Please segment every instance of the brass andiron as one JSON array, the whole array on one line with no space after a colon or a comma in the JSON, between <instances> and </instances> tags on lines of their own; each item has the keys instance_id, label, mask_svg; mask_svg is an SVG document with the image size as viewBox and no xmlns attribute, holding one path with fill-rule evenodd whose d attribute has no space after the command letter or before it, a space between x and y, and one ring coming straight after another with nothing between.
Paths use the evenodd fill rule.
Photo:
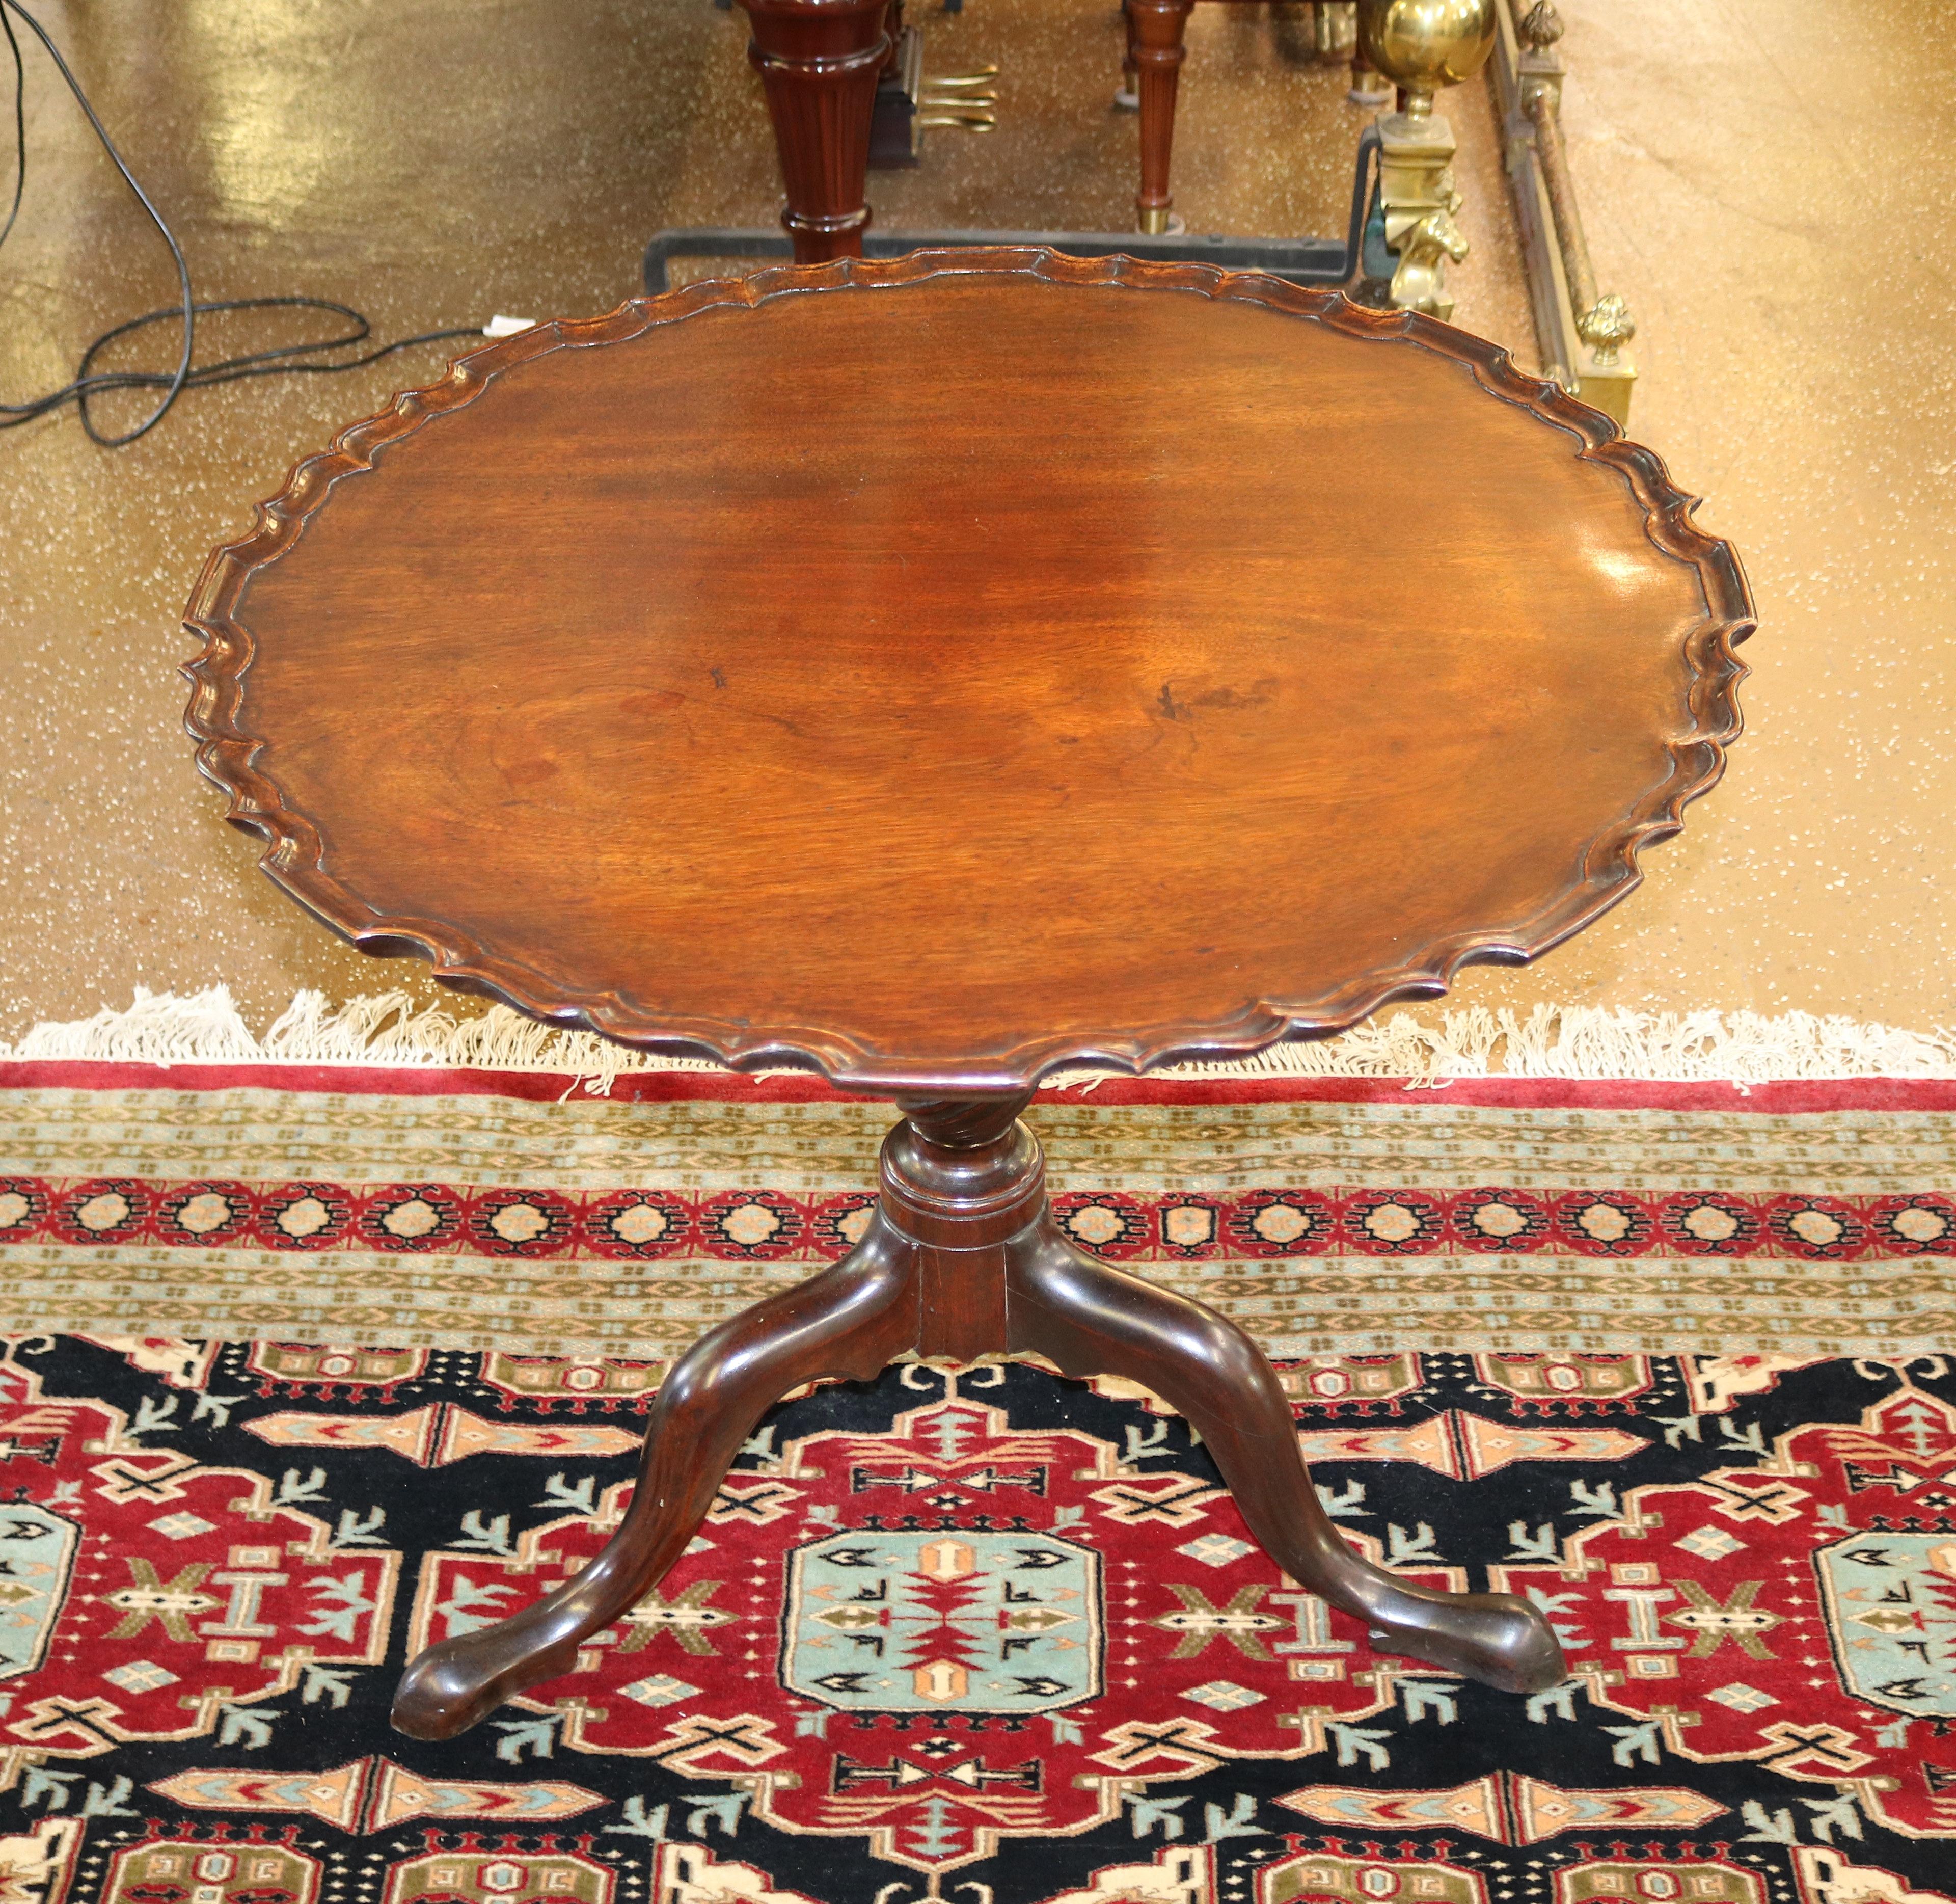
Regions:
<instances>
[{"instance_id":1,"label":"brass andiron","mask_svg":"<svg viewBox=\"0 0 1956 1904\"><path fill-rule=\"evenodd\" d=\"M1380 202L1387 246L1397 260L1389 293L1393 305L1449 320L1455 305L1445 281L1446 264L1465 259L1469 247L1452 216L1462 202L1455 188L1450 166L1457 147L1448 122L1433 109L1437 89L1461 83L1478 73L1495 43L1494 0L1358 0L1358 53L1369 68L1398 85L1403 94L1401 109L1380 115Z\"/></svg>"}]
</instances>

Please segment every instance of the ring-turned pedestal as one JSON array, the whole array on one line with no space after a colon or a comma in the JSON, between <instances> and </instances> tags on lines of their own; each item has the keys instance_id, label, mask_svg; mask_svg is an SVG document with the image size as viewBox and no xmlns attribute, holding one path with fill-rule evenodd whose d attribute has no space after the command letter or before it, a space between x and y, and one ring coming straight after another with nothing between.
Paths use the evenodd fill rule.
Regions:
<instances>
[{"instance_id":1,"label":"ring-turned pedestal","mask_svg":"<svg viewBox=\"0 0 1956 1904\"><path fill-rule=\"evenodd\" d=\"M1144 1382L1197 1426L1257 1538L1299 1583L1371 1624L1376 1644L1517 1691L1554 1683L1562 1656L1541 1614L1512 1596L1434 1593L1362 1562L1324 1517L1268 1363L1225 1318L1077 1252L1047 1217L1039 1146L1018 1118L1042 1075L1082 1059L1128 1068L1334 1032L1396 995L1438 993L1463 962L1530 958L1592 919L1636 883L1636 857L1719 772L1749 609L1735 557L1698 531L1657 459L1494 348L1425 319L1204 267L967 251L768 272L532 330L474 354L299 466L251 537L213 554L193 600L191 731L275 880L363 949L427 956L442 982L636 1046L819 1070L842 1088L899 1100L871 1228L844 1261L709 1332L661 1388L627 1519L586 1571L508 1621L435 1646L409 1666L395 1710L404 1731L444 1737L573 1662L578 1645L649 1591L689 1541L741 1441L783 1391L819 1375L872 1375L894 1356L1022 1351ZM1137 369L1165 395L1134 404Z\"/></svg>"}]
</instances>

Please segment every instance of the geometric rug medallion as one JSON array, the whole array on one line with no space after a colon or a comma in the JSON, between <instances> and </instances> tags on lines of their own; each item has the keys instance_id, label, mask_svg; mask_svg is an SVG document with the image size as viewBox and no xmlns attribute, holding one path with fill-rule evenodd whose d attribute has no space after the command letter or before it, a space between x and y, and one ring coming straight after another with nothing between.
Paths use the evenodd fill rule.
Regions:
<instances>
[{"instance_id":1,"label":"geometric rug medallion","mask_svg":"<svg viewBox=\"0 0 1956 1904\"><path fill-rule=\"evenodd\" d=\"M694 1546L656 1592L550 1681L453 1742L416 1743L386 1727L393 1681L421 1646L510 1614L583 1565L628 1498L645 1381L623 1365L468 1353L41 1337L14 1344L1 1368L0 1847L11 1897L51 1904L1263 1904L1428 1899L1438 1904L1895 1904L1950 1896L1956 1867L1956 1372L1943 1357L1885 1361L1518 1353L1325 1356L1282 1369L1315 1475L1343 1533L1370 1557L1431 1585L1525 1591L1551 1613L1574 1671L1563 1687L1522 1699L1370 1650L1364 1629L1295 1587L1256 1549L1187 1425L1128 1384L1071 1381L1027 1364L901 1365L873 1384L822 1384L778 1407L746 1448Z\"/></svg>"},{"instance_id":2,"label":"geometric rug medallion","mask_svg":"<svg viewBox=\"0 0 1956 1904\"><path fill-rule=\"evenodd\" d=\"M420 1647L510 1615L583 1566L628 1499L644 1411L672 1357L705 1325L836 1259L861 1232L888 1110L805 1078L631 1073L602 1097L563 1077L354 1067L0 1063L0 1904L1916 1904L1956 1898L1956 1104L1946 1082L1631 1086L1485 1078L1411 1092L1387 1080L1128 1080L1043 1093L1027 1115L1048 1151L1057 1215L1081 1247L1226 1311L1277 1356L1313 1473L1343 1534L1374 1561L1437 1586L1526 1592L1561 1631L1574 1676L1525 1700L1371 1651L1364 1629L1295 1587L1257 1549L1188 1426L1129 1383L1068 1381L1031 1363L911 1364L788 1397L746 1445L696 1542L657 1591L548 1682L453 1742L416 1743L386 1724L393 1682Z\"/></svg>"}]
</instances>

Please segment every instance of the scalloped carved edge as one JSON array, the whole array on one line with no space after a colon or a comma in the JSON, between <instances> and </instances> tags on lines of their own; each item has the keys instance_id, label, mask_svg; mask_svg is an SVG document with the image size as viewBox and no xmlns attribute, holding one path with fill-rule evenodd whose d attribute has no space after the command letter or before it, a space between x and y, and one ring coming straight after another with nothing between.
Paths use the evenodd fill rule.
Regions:
<instances>
[{"instance_id":1,"label":"scalloped carved edge","mask_svg":"<svg viewBox=\"0 0 1956 1904\"><path fill-rule=\"evenodd\" d=\"M1519 371L1504 349L1419 314L1361 308L1342 294L1198 264L1153 264L1120 255L1081 260L1032 248L920 251L895 261L775 267L738 279L707 279L587 320L550 321L459 358L436 384L398 394L385 409L342 431L328 450L298 462L276 496L258 505L251 533L212 551L194 587L184 624L204 646L181 670L193 689L185 718L201 771L229 794L229 821L268 842L260 865L304 907L364 952L425 957L447 987L497 1000L541 1021L645 1049L709 1058L737 1070L786 1065L814 1069L838 1086L873 1095L1024 1091L1061 1065L1090 1063L1138 1073L1167 1060L1244 1056L1284 1039L1323 1037L1349 1029L1395 998L1442 996L1465 965L1531 961L1583 927L1641 882L1640 851L1681 829L1683 807L1715 785L1743 724L1735 690L1747 671L1733 652L1755 629L1752 602L1737 551L1692 520L1699 500L1678 489L1656 453L1623 438L1613 421L1555 384ZM1671 773L1588 851L1582 882L1519 927L1442 937L1393 969L1365 974L1332 992L1294 1000L1261 999L1226 1022L1166 1025L1103 1037L1055 1034L971 1060L907 1059L871 1050L845 1031L813 1026L781 1027L759 1036L721 1019L655 1016L617 993L568 990L444 920L381 915L326 870L319 831L256 764L264 744L239 725L254 636L235 612L251 574L284 555L342 478L372 469L380 450L475 399L497 377L556 351L618 343L711 309L833 291L902 288L943 276L1021 275L1078 287L1175 291L1264 306L1366 340L1413 346L1462 365L1491 396L1525 408L1579 439L1579 456L1616 470L1644 511L1652 545L1698 571L1708 617L1687 638L1691 728L1668 743Z\"/></svg>"}]
</instances>

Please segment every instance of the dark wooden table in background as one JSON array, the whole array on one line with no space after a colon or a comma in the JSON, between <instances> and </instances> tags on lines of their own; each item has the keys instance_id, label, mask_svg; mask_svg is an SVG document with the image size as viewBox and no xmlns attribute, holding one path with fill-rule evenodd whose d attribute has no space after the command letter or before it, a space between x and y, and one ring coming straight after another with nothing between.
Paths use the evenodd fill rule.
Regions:
<instances>
[{"instance_id":1,"label":"dark wooden table in background","mask_svg":"<svg viewBox=\"0 0 1956 1904\"><path fill-rule=\"evenodd\" d=\"M845 1260L708 1333L661 1388L627 1518L588 1571L503 1624L444 1641L412 1663L395 1708L404 1731L445 1737L573 1662L578 1644L637 1602L686 1546L738 1447L781 1393L819 1374L869 1377L894 1356L1024 1352L1144 1381L1197 1426L1257 1539L1299 1583L1370 1624L1376 1644L1515 1690L1553 1684L1564 1666L1543 1616L1513 1596L1437 1593L1365 1564L1324 1517L1270 1365L1226 1319L1076 1251L1047 1217L1040 1147L1018 1118L1043 1074L1083 1059L1128 1069L1336 1031L1394 996L1437 994L1465 961L1530 958L1591 920L1636 883L1636 858L1719 773L1750 609L1734 553L1697 531L1658 459L1492 346L1424 318L1204 267L964 251L766 272L533 330L475 353L298 467L248 539L214 553L192 600L191 733L276 881L365 950L427 956L444 983L638 1047L819 1070L844 1089L897 1099L875 1220ZM1137 364L1175 391L1172 404L1132 402Z\"/></svg>"}]
</instances>

